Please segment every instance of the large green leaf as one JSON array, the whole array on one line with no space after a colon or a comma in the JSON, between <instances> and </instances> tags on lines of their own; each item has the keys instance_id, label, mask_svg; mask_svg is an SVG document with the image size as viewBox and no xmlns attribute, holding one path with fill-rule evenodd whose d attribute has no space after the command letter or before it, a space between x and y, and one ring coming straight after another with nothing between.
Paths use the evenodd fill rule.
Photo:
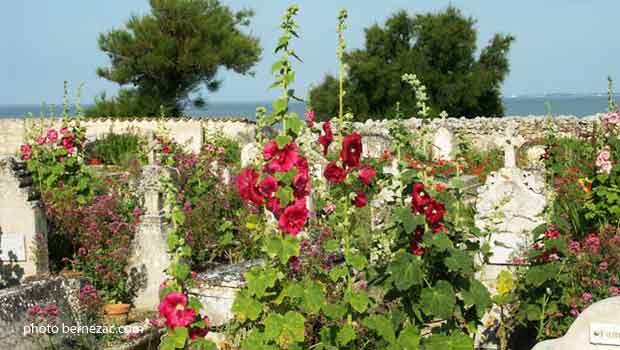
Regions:
<instances>
[{"instance_id":1,"label":"large green leaf","mask_svg":"<svg viewBox=\"0 0 620 350\"><path fill-rule=\"evenodd\" d=\"M366 311L370 303L370 300L368 296L365 292L361 291L358 292L349 290L345 294L345 301L351 305L353 309L360 313L362 313Z\"/></svg>"},{"instance_id":2,"label":"large green leaf","mask_svg":"<svg viewBox=\"0 0 620 350\"><path fill-rule=\"evenodd\" d=\"M399 333L397 344L400 346L402 350L418 350L420 345L421 335L419 329L412 325L409 325Z\"/></svg>"},{"instance_id":3,"label":"large green leaf","mask_svg":"<svg viewBox=\"0 0 620 350\"><path fill-rule=\"evenodd\" d=\"M247 290L241 290L236 296L232 306L232 311L241 322L245 321L246 319L255 320L258 318L262 310L262 304L253 298L252 297Z\"/></svg>"},{"instance_id":4,"label":"large green leaf","mask_svg":"<svg viewBox=\"0 0 620 350\"><path fill-rule=\"evenodd\" d=\"M425 350L472 350L474 345L473 339L464 334L459 332L454 334L450 335L437 334L427 338L428 340L424 342L424 346Z\"/></svg>"},{"instance_id":5,"label":"large green leaf","mask_svg":"<svg viewBox=\"0 0 620 350\"><path fill-rule=\"evenodd\" d=\"M345 346L357 337L354 329L352 325L348 324L344 324L338 333L337 338L339 345L344 346Z\"/></svg>"},{"instance_id":6,"label":"large green leaf","mask_svg":"<svg viewBox=\"0 0 620 350\"><path fill-rule=\"evenodd\" d=\"M426 315L434 318L445 319L451 318L456 302L456 297L453 288L449 282L441 280L436 283L436 285L431 288L423 288L421 295L421 304L423 311Z\"/></svg>"},{"instance_id":7,"label":"large green leaf","mask_svg":"<svg viewBox=\"0 0 620 350\"><path fill-rule=\"evenodd\" d=\"M457 249L451 249L450 254L444 261L449 270L453 272L461 272L466 275L470 275L474 273L473 259L464 251Z\"/></svg>"},{"instance_id":8,"label":"large green leaf","mask_svg":"<svg viewBox=\"0 0 620 350\"><path fill-rule=\"evenodd\" d=\"M554 279L558 272L558 267L554 262L549 264L534 266L529 268L526 274L526 283L535 287L539 287L547 281Z\"/></svg>"},{"instance_id":9,"label":"large green leaf","mask_svg":"<svg viewBox=\"0 0 620 350\"><path fill-rule=\"evenodd\" d=\"M469 290L462 292L462 296L466 306L475 306L479 318L482 318L487 309L492 303L491 299L490 294L487 289L482 283L477 280L473 280L470 282L470 286Z\"/></svg>"},{"instance_id":10,"label":"large green leaf","mask_svg":"<svg viewBox=\"0 0 620 350\"><path fill-rule=\"evenodd\" d=\"M277 280L278 272L276 269L270 268L254 267L245 273L245 278L247 289L251 295L255 295L259 299L264 296L268 288L273 288Z\"/></svg>"},{"instance_id":11,"label":"large green leaf","mask_svg":"<svg viewBox=\"0 0 620 350\"><path fill-rule=\"evenodd\" d=\"M394 328L392 322L386 317L382 315L372 315L363 320L363 325L368 328L374 331L385 340L392 345L396 342L396 338Z\"/></svg>"},{"instance_id":12,"label":"large green leaf","mask_svg":"<svg viewBox=\"0 0 620 350\"><path fill-rule=\"evenodd\" d=\"M400 251L396 256L388 268L388 271L391 276L390 279L397 289L402 291L406 290L415 285L420 285L422 282L422 273L418 259L408 252L404 252Z\"/></svg>"}]
</instances>

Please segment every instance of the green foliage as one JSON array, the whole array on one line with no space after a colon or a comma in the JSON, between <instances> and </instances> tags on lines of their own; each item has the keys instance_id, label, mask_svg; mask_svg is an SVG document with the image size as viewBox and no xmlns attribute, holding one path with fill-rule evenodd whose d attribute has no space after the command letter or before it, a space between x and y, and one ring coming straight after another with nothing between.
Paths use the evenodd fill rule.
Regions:
<instances>
[{"instance_id":1,"label":"green foliage","mask_svg":"<svg viewBox=\"0 0 620 350\"><path fill-rule=\"evenodd\" d=\"M90 116L158 116L162 113L168 116L178 116L188 104L204 105L202 98L190 100L190 95L199 91L203 85L210 91L216 91L221 82L215 78L220 67L246 75L258 60L261 52L258 39L243 32L241 27L248 26L253 13L247 10L236 12L214 0L150 0L151 13L143 16L131 16L124 29L115 29L99 36L99 48L111 58L111 67L97 69L97 75L123 86L132 86L121 90L118 97L109 99L104 95L97 99L95 107L86 114Z\"/></svg>"},{"instance_id":2,"label":"green foliage","mask_svg":"<svg viewBox=\"0 0 620 350\"><path fill-rule=\"evenodd\" d=\"M146 162L146 157L142 148L144 141L136 134L129 133L121 134L112 133L107 134L102 138L91 142L86 145L85 156L92 164L98 164L122 166L126 168L130 166L135 162L139 164Z\"/></svg>"},{"instance_id":3,"label":"green foliage","mask_svg":"<svg viewBox=\"0 0 620 350\"><path fill-rule=\"evenodd\" d=\"M402 73L413 72L426 84L432 115L437 115L439 111L446 110L450 115L471 117L479 115L500 116L504 113L500 97L500 86L509 71L507 56L513 36L496 34L487 46L482 49L479 57L475 59L476 45L476 33L473 19L464 17L458 9L450 7L439 13L410 16L404 11L398 12L388 19L384 27L374 25L366 29L365 47L345 54L344 61L347 66L347 76L344 85L347 92L344 98L355 118L362 121L369 118L393 118L397 115L396 107L399 102L399 113L407 117L417 115L417 103L415 94L406 87L407 82L401 80ZM322 83L312 89L310 93L310 103L317 116L317 120L327 120L338 114L338 80L328 75Z\"/></svg>"}]
</instances>

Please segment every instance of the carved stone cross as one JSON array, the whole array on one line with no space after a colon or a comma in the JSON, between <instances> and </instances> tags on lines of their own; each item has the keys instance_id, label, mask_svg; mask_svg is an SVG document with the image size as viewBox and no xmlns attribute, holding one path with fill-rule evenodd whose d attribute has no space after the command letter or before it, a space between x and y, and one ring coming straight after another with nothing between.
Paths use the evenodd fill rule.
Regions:
<instances>
[{"instance_id":1,"label":"carved stone cross","mask_svg":"<svg viewBox=\"0 0 620 350\"><path fill-rule=\"evenodd\" d=\"M526 139L523 137L517 134L516 126L516 122L513 121L506 127L504 135L499 135L494 138L496 145L503 148L504 156L504 168L516 168L516 149L525 143Z\"/></svg>"}]
</instances>

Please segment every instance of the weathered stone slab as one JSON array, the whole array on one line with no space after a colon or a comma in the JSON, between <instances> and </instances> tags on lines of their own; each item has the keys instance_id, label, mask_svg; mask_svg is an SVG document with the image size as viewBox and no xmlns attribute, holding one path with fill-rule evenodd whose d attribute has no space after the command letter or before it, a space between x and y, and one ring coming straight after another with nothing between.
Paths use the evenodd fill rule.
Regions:
<instances>
[{"instance_id":1,"label":"weathered stone slab","mask_svg":"<svg viewBox=\"0 0 620 350\"><path fill-rule=\"evenodd\" d=\"M26 260L25 238L23 234L19 234L3 233L0 239L0 260L4 261L15 262L22 262Z\"/></svg>"},{"instance_id":2,"label":"weathered stone slab","mask_svg":"<svg viewBox=\"0 0 620 350\"><path fill-rule=\"evenodd\" d=\"M620 296L603 300L596 303L585 309L573 323L567 332L565 336L557 339L545 341L536 345L533 350L620 350Z\"/></svg>"}]
</instances>

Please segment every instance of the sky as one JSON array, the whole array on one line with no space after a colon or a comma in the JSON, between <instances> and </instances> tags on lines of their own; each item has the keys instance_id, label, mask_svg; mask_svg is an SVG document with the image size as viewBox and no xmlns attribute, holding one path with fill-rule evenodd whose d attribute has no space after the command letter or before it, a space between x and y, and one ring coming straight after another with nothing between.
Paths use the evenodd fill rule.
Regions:
<instances>
[{"instance_id":1,"label":"sky","mask_svg":"<svg viewBox=\"0 0 620 350\"><path fill-rule=\"evenodd\" d=\"M302 97L312 84L318 84L326 74L337 72L335 25L339 9L346 8L349 12L348 30L345 34L349 49L364 47L364 28L376 23L382 24L395 11L404 9L411 13L437 12L452 4L477 20L478 48L485 46L495 33L506 33L517 37L509 53L511 71L503 86L504 96L561 92L573 93L604 92L607 86L607 74L620 80L620 43L617 26L617 15L620 11L620 1L613 0L584 1L580 0L526 0L512 1L478 0L297 0L300 10L298 20L301 37L292 44L305 63L296 65L297 80L294 87ZM99 33L121 27L132 14L148 14L148 0L56 0L3 0L0 7L0 104L20 104L61 103L63 94L63 82L68 80L72 94L83 83L81 102L91 104L94 97L104 91L113 95L119 86L96 76L96 68L110 65L107 56L98 49L97 40ZM281 0L221 0L235 10L250 8L256 13L247 31L260 38L264 50L260 62L254 67L255 77L245 76L221 69L217 76L224 82L218 92L204 95L208 102L264 101L279 93L267 89L272 80L270 68L276 58L273 50L280 33L278 25L286 7L293 2Z\"/></svg>"}]
</instances>

